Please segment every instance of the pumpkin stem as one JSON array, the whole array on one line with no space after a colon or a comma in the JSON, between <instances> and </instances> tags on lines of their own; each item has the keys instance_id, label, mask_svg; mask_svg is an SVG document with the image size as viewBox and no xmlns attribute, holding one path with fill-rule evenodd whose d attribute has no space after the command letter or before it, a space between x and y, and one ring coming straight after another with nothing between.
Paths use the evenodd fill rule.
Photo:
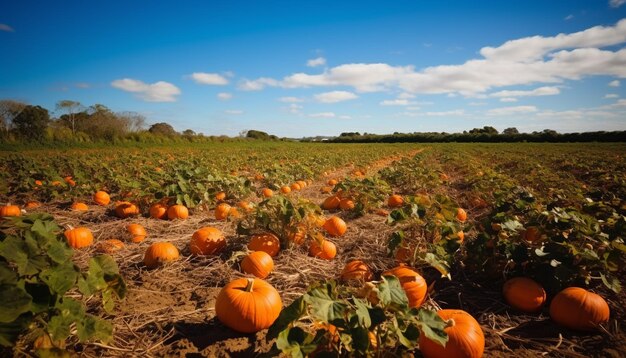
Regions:
<instances>
[{"instance_id":1,"label":"pumpkin stem","mask_svg":"<svg viewBox=\"0 0 626 358\"><path fill-rule=\"evenodd\" d=\"M246 292L251 292L253 288L254 280L253 278L248 278L247 281L247 285L245 289L243 290Z\"/></svg>"},{"instance_id":2,"label":"pumpkin stem","mask_svg":"<svg viewBox=\"0 0 626 358\"><path fill-rule=\"evenodd\" d=\"M455 326L455 322L453 318L448 319L450 320L445 321L446 325L444 328L447 328Z\"/></svg>"}]
</instances>

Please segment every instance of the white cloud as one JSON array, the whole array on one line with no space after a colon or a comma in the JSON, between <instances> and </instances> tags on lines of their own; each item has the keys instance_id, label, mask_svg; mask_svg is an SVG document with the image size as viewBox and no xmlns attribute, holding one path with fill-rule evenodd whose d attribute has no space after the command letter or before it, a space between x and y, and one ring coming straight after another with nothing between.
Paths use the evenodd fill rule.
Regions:
<instances>
[{"instance_id":1,"label":"white cloud","mask_svg":"<svg viewBox=\"0 0 626 358\"><path fill-rule=\"evenodd\" d=\"M352 117L348 115L342 115L338 117L341 119L352 119Z\"/></svg>"},{"instance_id":2,"label":"white cloud","mask_svg":"<svg viewBox=\"0 0 626 358\"><path fill-rule=\"evenodd\" d=\"M191 75L191 77L194 81L199 84L210 85L227 85L230 81L225 77L216 73L210 73L196 72Z\"/></svg>"},{"instance_id":3,"label":"white cloud","mask_svg":"<svg viewBox=\"0 0 626 358\"><path fill-rule=\"evenodd\" d=\"M217 94L217 98L222 101L226 101L232 99L233 97L234 96L230 93L226 92L222 92Z\"/></svg>"},{"instance_id":4,"label":"white cloud","mask_svg":"<svg viewBox=\"0 0 626 358\"><path fill-rule=\"evenodd\" d=\"M549 87L541 87L531 90L527 91L519 90L505 90L493 93L488 96L492 97L511 97L534 96L539 96L556 95L560 93L560 89L557 87Z\"/></svg>"},{"instance_id":5,"label":"white cloud","mask_svg":"<svg viewBox=\"0 0 626 358\"><path fill-rule=\"evenodd\" d=\"M335 103L344 101L351 100L358 98L358 96L351 92L345 91L333 91L317 94L313 97L319 102L324 103Z\"/></svg>"},{"instance_id":6,"label":"white cloud","mask_svg":"<svg viewBox=\"0 0 626 358\"><path fill-rule=\"evenodd\" d=\"M326 59L323 57L319 57L317 58L308 60L306 65L309 67L313 67L322 66L326 65Z\"/></svg>"},{"instance_id":7,"label":"white cloud","mask_svg":"<svg viewBox=\"0 0 626 358\"><path fill-rule=\"evenodd\" d=\"M11 32L15 32L15 30L10 26L6 24L0 23L0 31Z\"/></svg>"},{"instance_id":8,"label":"white cloud","mask_svg":"<svg viewBox=\"0 0 626 358\"><path fill-rule=\"evenodd\" d=\"M438 117L443 116L461 116L465 115L465 111L461 109L457 109L457 110L446 111L434 112L425 112L424 114L427 116L434 116Z\"/></svg>"},{"instance_id":9,"label":"white cloud","mask_svg":"<svg viewBox=\"0 0 626 358\"><path fill-rule=\"evenodd\" d=\"M263 89L267 86L271 86L273 87L277 86L281 83L275 79L263 77L255 80L248 80L246 79L239 83L238 89L246 91L258 91Z\"/></svg>"},{"instance_id":10,"label":"white cloud","mask_svg":"<svg viewBox=\"0 0 626 358\"><path fill-rule=\"evenodd\" d=\"M295 103L291 103L287 109L290 113L295 114L300 114L302 109L304 107Z\"/></svg>"},{"instance_id":11,"label":"white cloud","mask_svg":"<svg viewBox=\"0 0 626 358\"><path fill-rule=\"evenodd\" d=\"M472 106L483 106L489 104L486 102L470 102L469 105Z\"/></svg>"},{"instance_id":12,"label":"white cloud","mask_svg":"<svg viewBox=\"0 0 626 358\"><path fill-rule=\"evenodd\" d=\"M501 102L517 102L518 100L516 98L508 97L503 97L498 100Z\"/></svg>"},{"instance_id":13,"label":"white cloud","mask_svg":"<svg viewBox=\"0 0 626 358\"><path fill-rule=\"evenodd\" d=\"M547 118L568 119L582 119L585 113L584 111L578 110L557 111L549 110L544 111L536 112L536 116L540 118Z\"/></svg>"},{"instance_id":14,"label":"white cloud","mask_svg":"<svg viewBox=\"0 0 626 358\"><path fill-rule=\"evenodd\" d=\"M240 115L244 113L244 111L242 110L225 110L224 113L231 115Z\"/></svg>"},{"instance_id":15,"label":"white cloud","mask_svg":"<svg viewBox=\"0 0 626 358\"><path fill-rule=\"evenodd\" d=\"M422 108L418 106L407 106L406 109L412 111L420 110Z\"/></svg>"},{"instance_id":16,"label":"white cloud","mask_svg":"<svg viewBox=\"0 0 626 358\"><path fill-rule=\"evenodd\" d=\"M411 105L416 103L405 99L394 99L392 100L384 100L379 103L380 105L385 106L406 106Z\"/></svg>"},{"instance_id":17,"label":"white cloud","mask_svg":"<svg viewBox=\"0 0 626 358\"><path fill-rule=\"evenodd\" d=\"M487 111L486 114L489 116L506 116L519 114L532 113L537 111L537 108L534 106L515 106L511 107L505 107L492 109Z\"/></svg>"},{"instance_id":18,"label":"white cloud","mask_svg":"<svg viewBox=\"0 0 626 358\"><path fill-rule=\"evenodd\" d=\"M86 82L79 82L74 84L76 88L85 89L91 88L91 84L90 84Z\"/></svg>"},{"instance_id":19,"label":"white cloud","mask_svg":"<svg viewBox=\"0 0 626 358\"><path fill-rule=\"evenodd\" d=\"M626 3L626 0L609 0L609 5L614 8L617 8L621 6L625 3Z\"/></svg>"},{"instance_id":20,"label":"white cloud","mask_svg":"<svg viewBox=\"0 0 626 358\"><path fill-rule=\"evenodd\" d=\"M309 117L316 118L332 118L336 117L336 114L332 112L323 112L319 113L309 114Z\"/></svg>"},{"instance_id":21,"label":"white cloud","mask_svg":"<svg viewBox=\"0 0 626 358\"><path fill-rule=\"evenodd\" d=\"M572 14L570 14L563 19L567 21L573 19L574 17L574 15Z\"/></svg>"},{"instance_id":22,"label":"white cloud","mask_svg":"<svg viewBox=\"0 0 626 358\"><path fill-rule=\"evenodd\" d=\"M614 80L608 83L610 84L607 84L611 87L620 87L621 84L619 80Z\"/></svg>"},{"instance_id":23,"label":"white cloud","mask_svg":"<svg viewBox=\"0 0 626 358\"><path fill-rule=\"evenodd\" d=\"M152 102L172 102L176 101L176 96L181 93L180 89L174 85L170 83L162 81L159 81L152 84L147 84L138 80L126 78L112 81L111 83L112 87L128 92L135 93L137 97L145 101Z\"/></svg>"},{"instance_id":24,"label":"white cloud","mask_svg":"<svg viewBox=\"0 0 626 358\"><path fill-rule=\"evenodd\" d=\"M617 94L607 94L602 98L608 99L612 99L619 98L619 95Z\"/></svg>"},{"instance_id":25,"label":"white cloud","mask_svg":"<svg viewBox=\"0 0 626 358\"><path fill-rule=\"evenodd\" d=\"M410 93L404 92L402 94L401 92L398 96L399 99L412 99L416 97L415 95Z\"/></svg>"},{"instance_id":26,"label":"white cloud","mask_svg":"<svg viewBox=\"0 0 626 358\"><path fill-rule=\"evenodd\" d=\"M279 98L279 101L286 103L299 103L304 101L303 99L296 97L283 97Z\"/></svg>"}]
</instances>

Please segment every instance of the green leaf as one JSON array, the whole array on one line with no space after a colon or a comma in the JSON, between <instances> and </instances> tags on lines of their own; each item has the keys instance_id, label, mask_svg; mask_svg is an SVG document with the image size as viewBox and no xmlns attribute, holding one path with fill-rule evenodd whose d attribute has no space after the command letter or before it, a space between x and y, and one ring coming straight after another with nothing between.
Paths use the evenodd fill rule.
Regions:
<instances>
[{"instance_id":1,"label":"green leaf","mask_svg":"<svg viewBox=\"0 0 626 358\"><path fill-rule=\"evenodd\" d=\"M601 272L600 275L602 281L606 287L610 289L616 293L619 293L621 290L621 284L619 280L615 277L613 277L609 275L605 275Z\"/></svg>"},{"instance_id":2,"label":"green leaf","mask_svg":"<svg viewBox=\"0 0 626 358\"><path fill-rule=\"evenodd\" d=\"M70 261L58 266L54 266L42 271L40 275L41 280L49 286L52 291L60 295L62 295L75 285L79 273L75 266Z\"/></svg>"},{"instance_id":3,"label":"green leaf","mask_svg":"<svg viewBox=\"0 0 626 358\"><path fill-rule=\"evenodd\" d=\"M448 337L444 330L446 326L446 322L442 320L436 312L431 310L423 309L418 310L418 320L420 324L421 333L431 340L443 346L447 343Z\"/></svg>"},{"instance_id":4,"label":"green leaf","mask_svg":"<svg viewBox=\"0 0 626 358\"><path fill-rule=\"evenodd\" d=\"M91 269L92 263L98 266L102 272L106 275L119 274L119 269L114 259L109 255L98 255L90 260L90 271Z\"/></svg>"},{"instance_id":5,"label":"green leaf","mask_svg":"<svg viewBox=\"0 0 626 358\"><path fill-rule=\"evenodd\" d=\"M302 358L303 356L300 348L300 344L296 341L290 340L291 331L297 329L296 328L292 329L288 329L281 331L276 340L276 344L277 348L281 350L285 354L289 354L295 358ZM297 328L298 329L301 331L301 329Z\"/></svg>"},{"instance_id":6,"label":"green leaf","mask_svg":"<svg viewBox=\"0 0 626 358\"><path fill-rule=\"evenodd\" d=\"M0 261L0 285L5 284L9 285L13 285L17 283L18 279L17 275L13 270L8 267L8 263L3 261Z\"/></svg>"},{"instance_id":7,"label":"green leaf","mask_svg":"<svg viewBox=\"0 0 626 358\"><path fill-rule=\"evenodd\" d=\"M60 348L54 347L53 348L41 349L37 349L36 352L38 357L41 358L69 358L71 357L70 353Z\"/></svg>"},{"instance_id":8,"label":"green leaf","mask_svg":"<svg viewBox=\"0 0 626 358\"><path fill-rule=\"evenodd\" d=\"M369 339L368 331L366 328L357 326L350 330L350 334L352 338L352 345L355 350L361 352L366 352L370 344Z\"/></svg>"},{"instance_id":9,"label":"green leaf","mask_svg":"<svg viewBox=\"0 0 626 358\"><path fill-rule=\"evenodd\" d=\"M53 262L60 264L64 263L71 259L73 254L73 250L66 245L66 244L61 241L57 240L51 240L48 245L46 249L47 254Z\"/></svg>"},{"instance_id":10,"label":"green leaf","mask_svg":"<svg viewBox=\"0 0 626 358\"><path fill-rule=\"evenodd\" d=\"M335 320L341 320L343 317L348 307L346 304L335 300L333 293L334 287L334 283L327 283L311 290L304 296L306 301L311 305L311 314L315 319L326 322L331 322Z\"/></svg>"},{"instance_id":11,"label":"green leaf","mask_svg":"<svg viewBox=\"0 0 626 358\"><path fill-rule=\"evenodd\" d=\"M29 311L31 307L32 296L28 294L25 290L16 286L3 284L4 285L0 285L0 323L8 323L13 321L18 318L21 314Z\"/></svg>"},{"instance_id":12,"label":"green leaf","mask_svg":"<svg viewBox=\"0 0 626 358\"><path fill-rule=\"evenodd\" d=\"M0 323L0 345L7 347L13 346L17 340L21 332L27 328L30 324L32 320L32 316L29 314L23 314L13 321L9 323Z\"/></svg>"},{"instance_id":13,"label":"green leaf","mask_svg":"<svg viewBox=\"0 0 626 358\"><path fill-rule=\"evenodd\" d=\"M91 339L95 339L107 342L112 338L112 327L111 323L99 318L92 315L87 315L81 320L77 321L77 334L80 341L84 342Z\"/></svg>"},{"instance_id":14,"label":"green leaf","mask_svg":"<svg viewBox=\"0 0 626 358\"><path fill-rule=\"evenodd\" d=\"M305 312L305 306L304 297L301 296L297 299L293 301L290 305L282 310L279 316L270 327L267 334L268 338L271 339L277 337L278 333L284 330L292 323L298 320Z\"/></svg>"},{"instance_id":15,"label":"green leaf","mask_svg":"<svg viewBox=\"0 0 626 358\"><path fill-rule=\"evenodd\" d=\"M422 260L424 261L441 273L442 277L446 277L450 280L451 279L450 274L450 268L447 262L438 258L435 254L429 252L422 256Z\"/></svg>"},{"instance_id":16,"label":"green leaf","mask_svg":"<svg viewBox=\"0 0 626 358\"><path fill-rule=\"evenodd\" d=\"M354 305L355 303L356 308L355 312L358 319L359 325L368 329L371 325L371 320L369 312L369 308L364 300L359 299L353 297Z\"/></svg>"},{"instance_id":17,"label":"green leaf","mask_svg":"<svg viewBox=\"0 0 626 358\"><path fill-rule=\"evenodd\" d=\"M384 306L387 306L394 310L403 311L407 309L408 305L408 300L406 294L396 276L383 276L382 281L378 286L378 297L381 301Z\"/></svg>"}]
</instances>

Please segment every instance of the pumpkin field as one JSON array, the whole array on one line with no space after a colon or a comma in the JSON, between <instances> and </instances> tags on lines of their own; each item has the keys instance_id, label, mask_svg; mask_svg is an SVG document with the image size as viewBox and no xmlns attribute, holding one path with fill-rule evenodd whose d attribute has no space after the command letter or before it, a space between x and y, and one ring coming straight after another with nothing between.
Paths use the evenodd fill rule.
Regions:
<instances>
[{"instance_id":1,"label":"pumpkin field","mask_svg":"<svg viewBox=\"0 0 626 358\"><path fill-rule=\"evenodd\" d=\"M249 141L182 145L175 147L65 149L0 152L0 356L53 357L222 357L227 356L358 357L625 357L626 296L622 288L626 281L626 143L549 144L545 143L458 144L341 144Z\"/></svg>"}]
</instances>

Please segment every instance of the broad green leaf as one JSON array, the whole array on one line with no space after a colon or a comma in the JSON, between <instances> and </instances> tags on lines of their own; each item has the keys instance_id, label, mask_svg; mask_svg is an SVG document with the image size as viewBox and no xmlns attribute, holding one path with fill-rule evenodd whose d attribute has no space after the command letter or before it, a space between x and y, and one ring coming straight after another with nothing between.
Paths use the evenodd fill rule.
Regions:
<instances>
[{"instance_id":1,"label":"broad green leaf","mask_svg":"<svg viewBox=\"0 0 626 358\"><path fill-rule=\"evenodd\" d=\"M94 339L102 341L107 342L112 338L112 327L111 323L99 318L92 315L87 315L82 319L77 322L77 334L80 341L84 342L91 339Z\"/></svg>"},{"instance_id":2,"label":"broad green leaf","mask_svg":"<svg viewBox=\"0 0 626 358\"><path fill-rule=\"evenodd\" d=\"M29 314L23 314L15 320L9 323L4 323L0 322L0 346L10 347L14 345L18 338L21 332L28 327L32 320L32 316Z\"/></svg>"},{"instance_id":3,"label":"broad green leaf","mask_svg":"<svg viewBox=\"0 0 626 358\"><path fill-rule=\"evenodd\" d=\"M358 321L359 325L368 328L371 326L371 320L369 312L369 308L364 300L352 297L356 308L355 312L357 317L358 317Z\"/></svg>"},{"instance_id":4,"label":"broad green leaf","mask_svg":"<svg viewBox=\"0 0 626 358\"><path fill-rule=\"evenodd\" d=\"M28 294L25 290L16 286L3 284L4 285L0 285L0 323L9 323L18 318L21 314L29 311L31 306L32 296Z\"/></svg>"},{"instance_id":5,"label":"broad green leaf","mask_svg":"<svg viewBox=\"0 0 626 358\"><path fill-rule=\"evenodd\" d=\"M305 312L305 306L304 297L300 297L295 300L288 306L282 310L278 318L277 318L269 329L267 335L269 339L277 337L278 333L283 331L291 324L300 318Z\"/></svg>"},{"instance_id":6,"label":"broad green leaf","mask_svg":"<svg viewBox=\"0 0 626 358\"><path fill-rule=\"evenodd\" d=\"M448 337L444 330L446 326L446 322L442 320L436 312L431 310L424 309L420 309L418 313L418 319L420 323L420 327L421 331L427 338L444 346L448 342Z\"/></svg>"},{"instance_id":7,"label":"broad green leaf","mask_svg":"<svg viewBox=\"0 0 626 358\"><path fill-rule=\"evenodd\" d=\"M18 279L17 275L12 269L8 267L8 263L3 261L0 261L0 285L7 284L7 285L16 284Z\"/></svg>"},{"instance_id":8,"label":"broad green leaf","mask_svg":"<svg viewBox=\"0 0 626 358\"><path fill-rule=\"evenodd\" d=\"M40 274L41 280L49 286L52 291L60 295L62 295L75 285L77 279L79 274L75 266L70 261L58 266L54 266L44 270Z\"/></svg>"},{"instance_id":9,"label":"broad green leaf","mask_svg":"<svg viewBox=\"0 0 626 358\"><path fill-rule=\"evenodd\" d=\"M326 322L330 322L342 319L348 307L346 304L336 300L332 292L334 288L334 284L330 283L327 283L311 290L304 296L306 301L311 305L311 314L315 319Z\"/></svg>"},{"instance_id":10,"label":"broad green leaf","mask_svg":"<svg viewBox=\"0 0 626 358\"><path fill-rule=\"evenodd\" d=\"M408 305L408 300L405 292L401 286L400 281L394 276L382 276L382 281L378 286L378 297L383 305L397 311L403 311L407 309Z\"/></svg>"},{"instance_id":11,"label":"broad green leaf","mask_svg":"<svg viewBox=\"0 0 626 358\"><path fill-rule=\"evenodd\" d=\"M47 254L50 259L56 263L61 264L66 262L71 259L74 251L62 242L57 240L50 240L49 244L46 250Z\"/></svg>"},{"instance_id":12,"label":"broad green leaf","mask_svg":"<svg viewBox=\"0 0 626 358\"><path fill-rule=\"evenodd\" d=\"M602 281L606 287L610 289L616 293L619 293L621 290L621 284L619 280L615 277L613 277L609 275L605 275L601 272L600 275Z\"/></svg>"},{"instance_id":13,"label":"broad green leaf","mask_svg":"<svg viewBox=\"0 0 626 358\"><path fill-rule=\"evenodd\" d=\"M303 331L298 327L292 329L288 329L281 331L276 340L277 348L281 350L285 354L290 354L294 358L303 358L302 351L301 353L300 345L297 341L293 341L291 332L297 330Z\"/></svg>"}]
</instances>

